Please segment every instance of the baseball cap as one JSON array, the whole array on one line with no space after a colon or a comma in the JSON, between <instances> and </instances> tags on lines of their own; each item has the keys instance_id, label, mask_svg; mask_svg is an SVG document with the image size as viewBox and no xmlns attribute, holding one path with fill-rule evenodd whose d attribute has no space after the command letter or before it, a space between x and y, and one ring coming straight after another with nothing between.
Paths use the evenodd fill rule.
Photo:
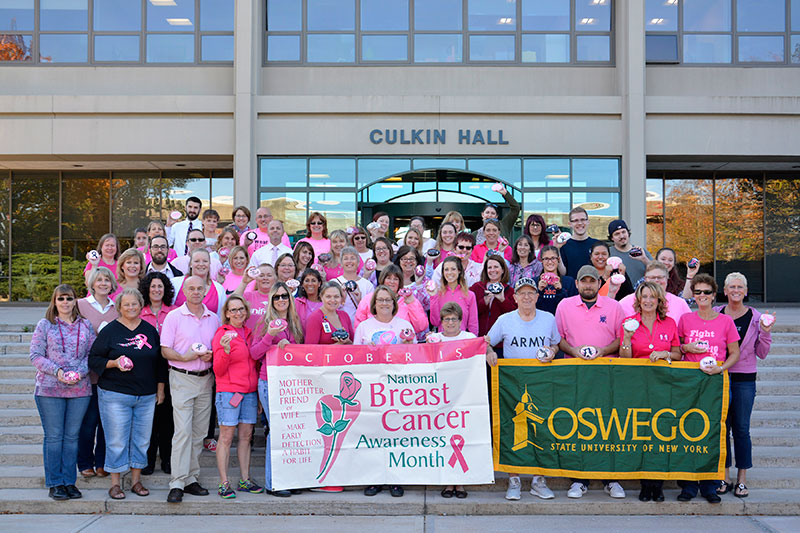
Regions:
<instances>
[{"instance_id":1,"label":"baseball cap","mask_svg":"<svg viewBox=\"0 0 800 533\"><path fill-rule=\"evenodd\" d=\"M584 265L579 269L576 280L581 280L586 277L590 277L596 280L600 280L600 276L597 270L594 266L590 265Z\"/></svg>"},{"instance_id":2,"label":"baseball cap","mask_svg":"<svg viewBox=\"0 0 800 533\"><path fill-rule=\"evenodd\" d=\"M518 279L514 287L515 291L525 286L531 287L538 292L538 288L535 283L533 278L527 277L523 277Z\"/></svg>"},{"instance_id":3,"label":"baseball cap","mask_svg":"<svg viewBox=\"0 0 800 533\"><path fill-rule=\"evenodd\" d=\"M613 235L614 232L620 229L624 229L629 230L629 229L625 221L621 219L617 219L609 223L608 227L608 231L609 235Z\"/></svg>"}]
</instances>

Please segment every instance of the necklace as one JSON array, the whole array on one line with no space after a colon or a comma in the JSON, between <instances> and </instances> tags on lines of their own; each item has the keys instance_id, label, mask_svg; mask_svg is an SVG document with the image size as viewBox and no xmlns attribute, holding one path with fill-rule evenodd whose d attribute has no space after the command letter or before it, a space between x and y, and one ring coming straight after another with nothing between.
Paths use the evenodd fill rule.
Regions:
<instances>
[{"instance_id":1,"label":"necklace","mask_svg":"<svg viewBox=\"0 0 800 533\"><path fill-rule=\"evenodd\" d=\"M81 326L81 322L77 321L78 330L76 337L76 347L75 354L76 360L78 357L80 340ZM63 332L61 326L61 319L58 319L58 326L61 339L62 351L66 357L65 338L64 340Z\"/></svg>"}]
</instances>

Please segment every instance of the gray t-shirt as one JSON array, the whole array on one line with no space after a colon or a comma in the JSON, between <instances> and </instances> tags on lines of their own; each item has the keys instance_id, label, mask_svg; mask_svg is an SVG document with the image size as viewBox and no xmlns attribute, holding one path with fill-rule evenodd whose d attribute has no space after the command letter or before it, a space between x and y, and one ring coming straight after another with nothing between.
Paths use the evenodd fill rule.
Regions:
<instances>
[{"instance_id":1,"label":"gray t-shirt","mask_svg":"<svg viewBox=\"0 0 800 533\"><path fill-rule=\"evenodd\" d=\"M610 250L610 255L622 259L627 274L632 283L635 283L644 276L646 265L637 259L630 256L628 252L621 252L611 245ZM644 254L649 260L653 259L651 255L646 248L642 247Z\"/></svg>"},{"instance_id":2,"label":"gray t-shirt","mask_svg":"<svg viewBox=\"0 0 800 533\"><path fill-rule=\"evenodd\" d=\"M508 358L535 358L538 348L558 344L561 339L554 315L542 310L537 310L533 320L525 321L520 317L518 309L504 314L499 317L488 333L492 347L503 342L503 357Z\"/></svg>"}]
</instances>

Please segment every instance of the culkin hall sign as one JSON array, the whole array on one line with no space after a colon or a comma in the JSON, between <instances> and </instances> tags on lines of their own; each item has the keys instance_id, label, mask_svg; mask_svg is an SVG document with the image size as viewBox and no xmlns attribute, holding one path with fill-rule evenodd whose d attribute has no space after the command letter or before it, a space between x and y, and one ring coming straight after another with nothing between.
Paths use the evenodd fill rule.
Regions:
<instances>
[{"instance_id":1,"label":"culkin hall sign","mask_svg":"<svg viewBox=\"0 0 800 533\"><path fill-rule=\"evenodd\" d=\"M505 139L503 130L481 129L459 129L448 136L448 130L444 129L372 129L369 134L369 138L372 144L395 144L410 145L414 144L425 145L446 145L448 137L461 145L508 145L509 141Z\"/></svg>"}]
</instances>

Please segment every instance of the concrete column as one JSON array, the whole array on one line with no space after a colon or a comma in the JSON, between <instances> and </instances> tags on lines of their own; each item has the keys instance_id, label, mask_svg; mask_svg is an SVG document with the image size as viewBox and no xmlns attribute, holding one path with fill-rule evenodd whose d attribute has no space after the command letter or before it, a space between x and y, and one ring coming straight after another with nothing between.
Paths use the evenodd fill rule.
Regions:
<instances>
[{"instance_id":1,"label":"concrete column","mask_svg":"<svg viewBox=\"0 0 800 533\"><path fill-rule=\"evenodd\" d=\"M646 244L646 159L644 135L645 131L645 11L643 0L617 0L615 4L616 28L616 62L619 87L623 102L622 110L623 132L622 170L622 198L621 213L634 234L633 241L638 244Z\"/></svg>"},{"instance_id":2,"label":"concrete column","mask_svg":"<svg viewBox=\"0 0 800 533\"><path fill-rule=\"evenodd\" d=\"M234 130L235 143L234 154L234 205L248 205L253 213L258 206L257 185L257 155L255 151L254 131L256 118L254 104L254 98L258 90L262 60L263 41L262 37L263 1L257 0L236 0L235 14L234 95L235 99Z\"/></svg>"}]
</instances>

